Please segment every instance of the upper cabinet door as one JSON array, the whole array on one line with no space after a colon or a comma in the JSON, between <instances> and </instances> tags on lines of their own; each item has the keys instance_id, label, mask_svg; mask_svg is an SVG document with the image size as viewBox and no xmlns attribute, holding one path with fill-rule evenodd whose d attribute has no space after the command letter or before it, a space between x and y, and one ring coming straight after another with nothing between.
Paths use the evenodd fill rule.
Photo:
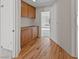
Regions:
<instances>
[{"instance_id":1,"label":"upper cabinet door","mask_svg":"<svg viewBox=\"0 0 79 59\"><path fill-rule=\"evenodd\" d=\"M35 20L36 16L36 8L34 6L32 12L33 10L33 17Z\"/></svg>"},{"instance_id":2,"label":"upper cabinet door","mask_svg":"<svg viewBox=\"0 0 79 59\"><path fill-rule=\"evenodd\" d=\"M36 8L28 4L23 1L21 3L21 16L24 17L28 17L32 19L35 19L36 15Z\"/></svg>"},{"instance_id":3,"label":"upper cabinet door","mask_svg":"<svg viewBox=\"0 0 79 59\"><path fill-rule=\"evenodd\" d=\"M28 4L26 4L26 3L22 1L21 8L21 16L26 17L28 17L28 13L29 15L28 10Z\"/></svg>"},{"instance_id":4,"label":"upper cabinet door","mask_svg":"<svg viewBox=\"0 0 79 59\"><path fill-rule=\"evenodd\" d=\"M31 18L35 18L36 14L36 8L31 6L29 6L29 17Z\"/></svg>"}]
</instances>

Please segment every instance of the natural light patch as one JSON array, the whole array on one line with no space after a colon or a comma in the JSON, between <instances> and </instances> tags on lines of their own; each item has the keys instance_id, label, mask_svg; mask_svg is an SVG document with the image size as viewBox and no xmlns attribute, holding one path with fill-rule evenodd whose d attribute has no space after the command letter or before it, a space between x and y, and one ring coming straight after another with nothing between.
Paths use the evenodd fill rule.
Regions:
<instances>
[{"instance_id":1,"label":"natural light patch","mask_svg":"<svg viewBox=\"0 0 79 59\"><path fill-rule=\"evenodd\" d=\"M36 2L36 0L31 0L34 2Z\"/></svg>"}]
</instances>

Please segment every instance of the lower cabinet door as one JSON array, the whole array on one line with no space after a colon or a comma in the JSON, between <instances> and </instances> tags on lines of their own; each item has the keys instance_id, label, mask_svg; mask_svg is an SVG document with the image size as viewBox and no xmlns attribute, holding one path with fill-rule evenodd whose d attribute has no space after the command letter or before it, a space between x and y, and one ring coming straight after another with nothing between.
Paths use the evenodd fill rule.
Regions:
<instances>
[{"instance_id":1,"label":"lower cabinet door","mask_svg":"<svg viewBox=\"0 0 79 59\"><path fill-rule=\"evenodd\" d=\"M36 38L37 36L37 27L33 27L33 38Z\"/></svg>"},{"instance_id":2,"label":"lower cabinet door","mask_svg":"<svg viewBox=\"0 0 79 59\"><path fill-rule=\"evenodd\" d=\"M29 40L29 29L25 29L27 30L23 30L21 34L21 47L25 46L28 42Z\"/></svg>"},{"instance_id":3,"label":"lower cabinet door","mask_svg":"<svg viewBox=\"0 0 79 59\"><path fill-rule=\"evenodd\" d=\"M38 27L30 27L21 31L21 48L28 44L29 42L33 40L38 36L37 31L38 33L37 28Z\"/></svg>"}]
</instances>

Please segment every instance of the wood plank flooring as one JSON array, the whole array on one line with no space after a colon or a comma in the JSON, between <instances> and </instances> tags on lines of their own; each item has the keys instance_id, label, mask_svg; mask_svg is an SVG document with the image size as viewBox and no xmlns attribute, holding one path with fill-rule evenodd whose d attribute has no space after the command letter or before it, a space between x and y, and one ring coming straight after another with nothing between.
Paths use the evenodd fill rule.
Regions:
<instances>
[{"instance_id":1,"label":"wood plank flooring","mask_svg":"<svg viewBox=\"0 0 79 59\"><path fill-rule=\"evenodd\" d=\"M29 44L28 44L23 48L22 49L19 55L16 59L77 59L73 57L72 57L67 53L60 47L55 43L51 40L47 38L39 38L36 40L32 40L34 41L29 42Z\"/></svg>"}]
</instances>

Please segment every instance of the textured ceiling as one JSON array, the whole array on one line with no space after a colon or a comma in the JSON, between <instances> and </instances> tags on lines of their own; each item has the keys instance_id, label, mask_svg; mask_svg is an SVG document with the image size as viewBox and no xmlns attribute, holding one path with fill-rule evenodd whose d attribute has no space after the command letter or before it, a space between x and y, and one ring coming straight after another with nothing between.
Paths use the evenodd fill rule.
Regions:
<instances>
[{"instance_id":1,"label":"textured ceiling","mask_svg":"<svg viewBox=\"0 0 79 59\"><path fill-rule=\"evenodd\" d=\"M31 0L22 0L36 7L47 6L52 4L54 0L36 0L36 2L34 2Z\"/></svg>"}]
</instances>

